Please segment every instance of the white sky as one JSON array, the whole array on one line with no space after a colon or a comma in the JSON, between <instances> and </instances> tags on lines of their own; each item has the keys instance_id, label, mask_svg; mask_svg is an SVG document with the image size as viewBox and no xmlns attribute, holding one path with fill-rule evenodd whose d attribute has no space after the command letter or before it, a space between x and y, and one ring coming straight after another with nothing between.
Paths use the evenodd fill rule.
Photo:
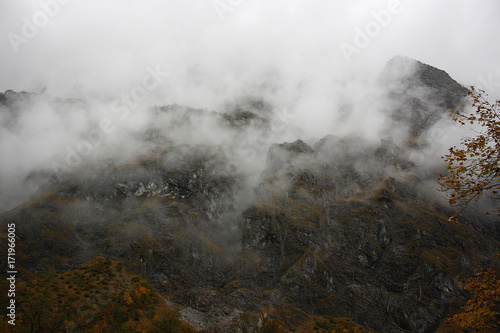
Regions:
<instances>
[{"instance_id":1,"label":"white sky","mask_svg":"<svg viewBox=\"0 0 500 333\"><path fill-rule=\"evenodd\" d=\"M158 66L171 75L168 84L163 84L161 93L166 103L196 95L200 103L206 103L215 96L233 92L277 75L285 82L321 81L327 78L346 79L354 75L367 77L378 73L388 59L395 55L405 55L445 70L463 85L481 85L481 78L500 82L500 45L497 40L500 29L500 0L399 0L400 13L391 15L390 22L370 39L370 44L352 57L349 64L339 48L341 43L353 44L356 28L365 30L374 19L373 13L388 9L390 1L368 0L316 0L312 1L284 0L185 0L65 0L55 8L56 0L0 0L0 91L11 89L37 92L45 87L49 93L59 96L81 92L105 95L114 98L127 91L144 76L145 68ZM38 32L18 45L18 54L12 47L12 33L22 38L26 20L32 23L40 19ZM223 21L215 8L215 4L227 4L232 10L223 13ZM43 4L55 10L55 14L44 23ZM489 87L493 95L500 95L500 83Z\"/></svg>"}]
</instances>

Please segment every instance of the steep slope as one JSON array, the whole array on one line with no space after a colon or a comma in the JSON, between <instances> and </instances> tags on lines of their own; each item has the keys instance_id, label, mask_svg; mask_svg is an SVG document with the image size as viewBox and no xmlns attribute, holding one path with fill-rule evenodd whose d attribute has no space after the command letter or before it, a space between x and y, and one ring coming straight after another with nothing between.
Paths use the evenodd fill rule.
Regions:
<instances>
[{"instance_id":1,"label":"steep slope","mask_svg":"<svg viewBox=\"0 0 500 333\"><path fill-rule=\"evenodd\" d=\"M269 313L270 323L290 329L302 325L328 329L334 326L358 327L344 318L351 318L366 329L377 332L433 332L443 317L448 306L460 304L466 296L457 283L456 276L479 264L487 263L493 252L498 250L498 239L466 224L459 225L447 220L454 212L417 175L408 155L420 145L411 145L413 141L426 142L426 132L451 107L459 107L464 89L444 72L427 65L397 57L388 64L381 77L391 103L386 111L394 121L407 129L405 142L399 146L389 139L376 142L356 137L327 136L309 145L301 140L274 144L267 148L266 164L256 185L248 181L244 163L235 159L239 145L227 145L222 141L251 142L251 135L269 135L272 108L265 103L247 101L242 104L258 113L240 109L224 114L174 105L151 109L154 118L146 131L137 135L143 147L141 154L123 162L88 163L74 172L56 174L27 202L0 216L0 236L5 240L6 224L15 223L19 278L28 279L54 268L63 272L73 270L97 256L122 261L126 267L142 275L164 297L183 306L181 313L195 328L219 327L224 332L235 332L244 325L257 326L266 322L258 313ZM196 143L193 138L205 123L215 124L221 142ZM241 198L248 193L248 186L254 187L254 198ZM474 226L482 223L482 216L474 216ZM33 173L32 177L45 175L44 170ZM6 251L7 243L1 242L0 251ZM397 71L407 71L406 76L394 75ZM5 270L7 264L2 256L1 268Z\"/></svg>"},{"instance_id":2,"label":"steep slope","mask_svg":"<svg viewBox=\"0 0 500 333\"><path fill-rule=\"evenodd\" d=\"M138 275L126 270L121 262L114 262L108 259L97 257L85 265L73 270L62 273L50 271L43 275L17 284L17 318L16 322L17 332L124 332L139 331L162 332L168 329L177 332L197 332L194 328L179 319L179 313L173 309L158 295L154 291L149 283ZM0 330L7 332L11 331L8 324L1 319L0 324ZM3 300L2 294L2 305L7 305ZM0 284L4 287L4 280Z\"/></svg>"},{"instance_id":3,"label":"steep slope","mask_svg":"<svg viewBox=\"0 0 500 333\"><path fill-rule=\"evenodd\" d=\"M409 141L414 140L433 125L439 118L448 113L450 109L455 109L463 106L463 99L467 94L467 89L460 85L444 71L406 57L397 56L390 60L386 65L380 76L380 84L386 86L388 95L392 101L392 105L387 110L388 114L396 121L397 125L408 127Z\"/></svg>"},{"instance_id":4,"label":"steep slope","mask_svg":"<svg viewBox=\"0 0 500 333\"><path fill-rule=\"evenodd\" d=\"M268 168L262 183L258 189L261 201L244 212L243 254L248 270L242 269L249 281L255 281L253 289L266 293L282 293L282 303L300 304L301 309L306 312L341 317L349 317L375 331L391 332L429 330L436 328L446 308L463 295L454 277L463 270L485 261L495 247L494 242L486 242L483 235L476 230L448 221L450 210L433 198L430 189L425 189L416 178L403 169L409 163L401 156L379 153L390 149L383 146L377 148L356 140L343 140L333 137L327 137L316 144L314 149L301 141L274 146L270 149Z\"/></svg>"}]
</instances>

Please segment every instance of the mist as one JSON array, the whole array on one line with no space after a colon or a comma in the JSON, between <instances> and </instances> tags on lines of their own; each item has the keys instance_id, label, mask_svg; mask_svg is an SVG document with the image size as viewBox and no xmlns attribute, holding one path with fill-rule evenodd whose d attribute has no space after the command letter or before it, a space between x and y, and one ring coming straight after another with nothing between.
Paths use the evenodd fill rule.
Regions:
<instances>
[{"instance_id":1,"label":"mist","mask_svg":"<svg viewBox=\"0 0 500 333\"><path fill-rule=\"evenodd\" d=\"M11 117L2 112L0 135L0 203L0 210L7 210L27 199L40 185L41 180L25 182L34 171L43 170L49 173L74 171L110 159L116 163L123 163L148 152L156 143L144 139L144 133L153 128L166 140L193 145L205 144L219 146L248 181L248 189L255 185L265 165L267 150L272 143L292 142L299 138L311 145L329 134L345 137L360 137L375 144L388 135L398 142L405 141L405 128L394 128L388 133L391 121L386 112L391 104L378 80L386 62L396 55L408 56L446 71L461 84L482 87L493 97L500 96L500 78L499 47L494 41L494 32L499 30L500 4L494 0L446 1L347 1L306 3L301 1L192 1L185 3L170 1L45 1L21 1L0 4L0 30L3 37L0 52L0 90L28 91L36 94L17 106L18 113ZM426 150L410 157L417 162L435 168L447 147L458 142L461 133L444 117L430 132L433 139ZM253 120L245 129L232 129L220 122L220 115L242 108L252 112L266 121ZM177 104L178 110L158 112L159 107Z\"/></svg>"}]
</instances>

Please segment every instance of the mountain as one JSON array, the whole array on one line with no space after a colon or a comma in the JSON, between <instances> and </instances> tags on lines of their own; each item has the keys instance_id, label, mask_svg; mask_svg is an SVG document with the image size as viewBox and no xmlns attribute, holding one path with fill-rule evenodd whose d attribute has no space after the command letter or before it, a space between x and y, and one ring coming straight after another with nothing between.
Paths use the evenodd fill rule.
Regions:
<instances>
[{"instance_id":1,"label":"mountain","mask_svg":"<svg viewBox=\"0 0 500 333\"><path fill-rule=\"evenodd\" d=\"M464 106L463 98L467 93L467 89L460 85L444 71L406 57L397 56L389 61L380 75L380 84L387 87L387 93L394 104L386 110L399 125L407 126L412 139L418 138L423 132L431 127L437 120L443 116L443 112L448 112L452 109L459 109Z\"/></svg>"},{"instance_id":2,"label":"mountain","mask_svg":"<svg viewBox=\"0 0 500 333\"><path fill-rule=\"evenodd\" d=\"M270 135L272 106L260 101L246 101L242 109L221 113L175 105L156 107L150 110L155 120L137 139L144 145L140 155L125 161L103 160L84 164L82 168L50 177L50 170L38 170L29 177L46 177L47 181L31 199L0 216L2 239L6 239L7 224L16 224L16 251L19 279L30 281L54 269L64 276L84 265L106 262L114 267L120 262L129 270L138 274L163 298L178 305L182 318L198 329L218 328L223 332L235 332L268 324L276 330L304 330L311 325L327 331L333 327L378 332L435 332L443 320L468 297L458 284L457 276L488 262L500 244L497 224L489 224L481 214L472 212L462 225L448 220L455 212L420 175L410 155L423 147L428 130L452 108L462 107L465 89L443 71L411 59L396 57L387 64L378 80L389 102L386 112L394 123L406 129L406 139L396 144L388 130L386 139L376 142L361 137L329 135L308 144L300 139L270 145L257 183L249 182L245 161L236 163L234 157L246 143L244 136L253 133ZM199 129L199 124L213 124L221 132L216 134L232 142L243 142L235 151L222 144L184 142L183 136ZM3 107L13 112L12 101L24 96L6 92L0 96ZM428 170L425 180L436 179L439 170ZM31 301L20 298L24 312ZM4 255L0 262L3 270L8 270ZM125 286L121 290L134 290L139 285ZM82 331L77 322L69 331ZM1 251L7 252L7 244L2 242ZM106 306L100 303L96 306L100 312Z\"/></svg>"}]
</instances>

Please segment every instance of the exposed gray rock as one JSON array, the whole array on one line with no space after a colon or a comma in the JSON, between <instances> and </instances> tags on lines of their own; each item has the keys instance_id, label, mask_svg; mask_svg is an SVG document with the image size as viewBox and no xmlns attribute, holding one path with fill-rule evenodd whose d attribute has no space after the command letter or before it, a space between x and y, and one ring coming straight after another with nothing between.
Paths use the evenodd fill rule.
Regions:
<instances>
[{"instance_id":1,"label":"exposed gray rock","mask_svg":"<svg viewBox=\"0 0 500 333\"><path fill-rule=\"evenodd\" d=\"M154 148L126 163L102 163L64 175L46 185L28 202L0 216L0 225L16 222L19 255L24 272L40 273L52 266L65 270L77 267L96 255L121 260L148 279L168 300L180 304L182 316L197 328L219 327L228 333L241 314L275 308L284 313L303 314L284 319L291 328L308 314L348 317L376 332L434 332L451 302L465 299L456 277L475 265L487 263L492 253L498 250L498 233L484 234L478 231L483 218L476 216L463 226L448 221L453 211L439 200L431 189L426 188L414 172L408 149L411 139L425 140L424 134L449 108L460 106L464 89L443 71L412 60L396 57L387 66L381 79L394 103L387 111L395 122L409 128L408 142L399 146L391 139L375 142L353 137L326 136L311 146L300 140L271 145L268 150L266 166L255 189L256 200L238 211L238 194L245 181L220 146L179 143L156 124L137 137ZM168 117L168 130L181 127L189 132L197 121L212 121L236 138L241 138L241 131L251 126L266 132L272 107L259 99L249 99L243 109L224 114L174 105L151 109L156 118ZM11 91L0 95L0 107L10 108ZM394 72L408 71L405 78L395 80ZM41 172L30 175L35 178L45 174ZM5 252L6 243L1 243L0 250ZM4 256L1 267L6 265Z\"/></svg>"}]
</instances>

